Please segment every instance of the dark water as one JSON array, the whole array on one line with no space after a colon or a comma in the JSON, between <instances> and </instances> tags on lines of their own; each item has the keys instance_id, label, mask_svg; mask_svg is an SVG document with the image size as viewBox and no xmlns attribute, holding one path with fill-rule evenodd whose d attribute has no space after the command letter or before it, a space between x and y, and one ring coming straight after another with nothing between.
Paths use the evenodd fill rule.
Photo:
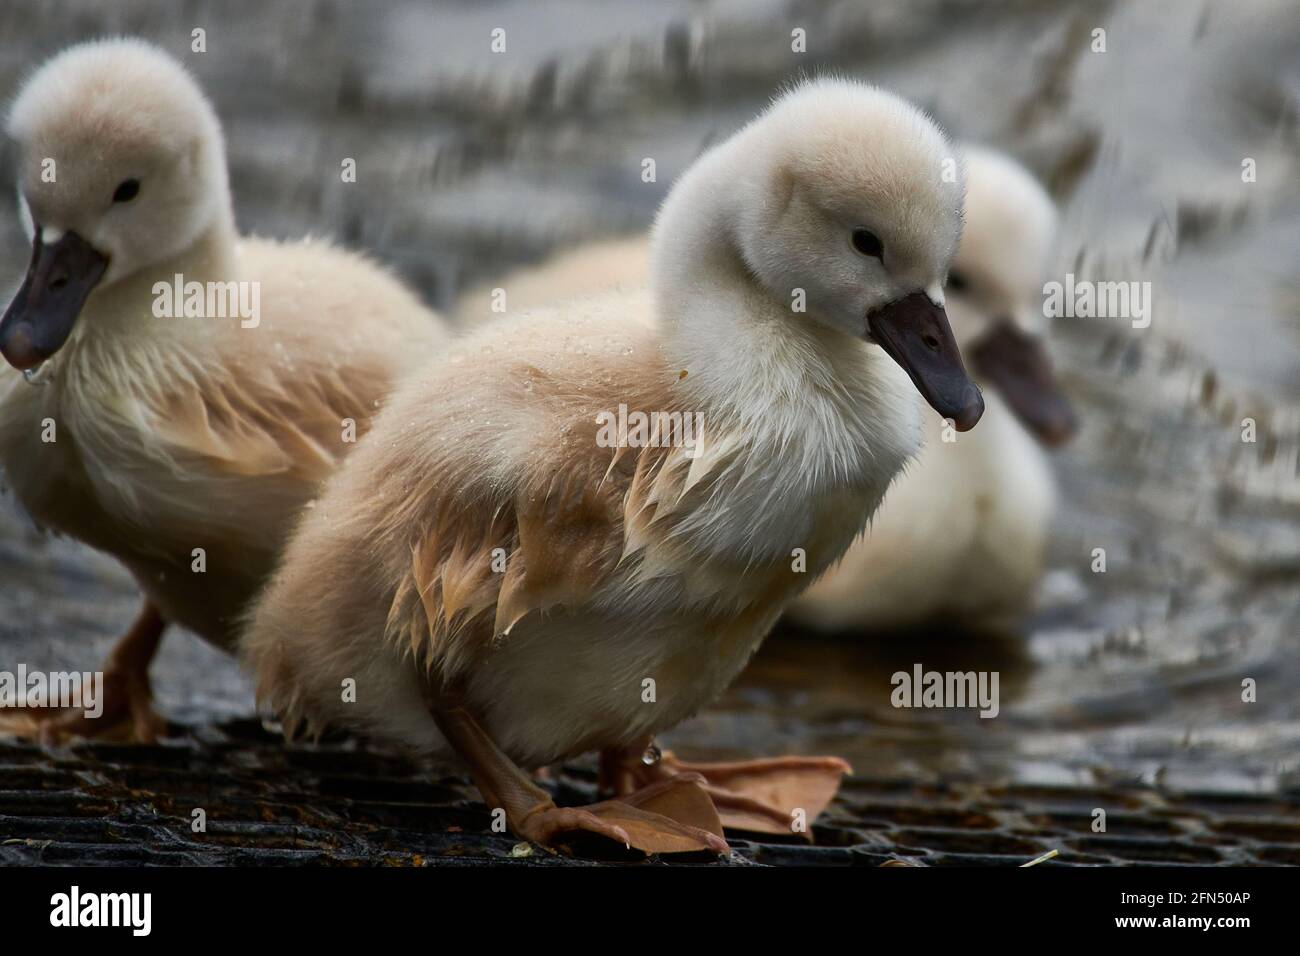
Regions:
<instances>
[{"instance_id":1,"label":"dark water","mask_svg":"<svg viewBox=\"0 0 1300 956\"><path fill-rule=\"evenodd\" d=\"M832 68L891 86L928 107L959 136L1006 147L1034 167L1067 207L1056 273L1153 282L1156 317L1148 330L1104 320L1058 320L1053 351L1085 419L1080 438L1058 457L1062 510L1039 611L1022 634L983 637L940 626L924 634L824 637L778 633L726 699L670 737L677 748L697 753L836 752L872 775L1086 783L1139 780L1188 789L1272 791L1300 786L1300 270L1297 105L1300 100L1300 22L1291 3L704 2L422 3L102 3L34 0L0 9L0 95L9 96L24 71L68 42L103 33L140 33L183 55L210 92L226 125L239 221L246 230L274 236L329 233L393 263L434 302L448 304L462 285L587 237L643 229L672 179L708 141L744 122L794 71ZM107 559L34 533L8 502L0 517L0 666L85 667L98 660L135 611L130 580ZM155 670L158 699L170 717L195 722L251 709L247 687L231 663L187 635L171 637ZM896 710L889 705L889 674L919 662L929 669L999 670L1002 713L986 721L969 712ZM0 286L15 285L26 258L15 217L0 218ZM341 156L358 158L358 189L340 189L337 171ZM194 26L208 29L208 54L186 55ZM641 157L658 159L658 184L639 182ZM507 54L488 53L488 31L507 29ZM808 54L790 53L792 28L807 30ZM1241 443L1240 420L1259 422L1259 442ZM1094 547L1108 551L1106 574L1088 569ZM1257 182L1241 182L1242 158L1256 159ZM1242 679L1257 681L1258 702L1242 703ZM1092 29L1106 29L1107 52L1091 52Z\"/></svg>"}]
</instances>

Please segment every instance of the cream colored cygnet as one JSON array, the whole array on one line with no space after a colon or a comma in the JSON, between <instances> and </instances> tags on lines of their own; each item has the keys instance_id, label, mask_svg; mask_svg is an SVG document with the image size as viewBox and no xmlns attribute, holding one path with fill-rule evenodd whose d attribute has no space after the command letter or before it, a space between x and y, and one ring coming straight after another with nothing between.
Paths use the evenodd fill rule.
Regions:
<instances>
[{"instance_id":1,"label":"cream colored cygnet","mask_svg":"<svg viewBox=\"0 0 1300 956\"><path fill-rule=\"evenodd\" d=\"M20 212L34 243L30 267L0 324L0 391L0 456L5 482L39 525L117 557L132 573L144 594L144 608L106 666L105 711L97 720L48 710L4 715L7 729L55 738L117 731L125 720L135 739L151 740L163 726L151 707L147 671L167 622L186 626L222 649L233 650L237 623L268 575L301 511L365 431L399 373L447 338L446 325L389 272L360 256L314 240L287 243L240 237L235 228L220 122L186 69L165 53L141 41L120 39L80 44L52 58L28 79L10 108L6 131L18 143Z\"/></svg>"},{"instance_id":2,"label":"cream colored cygnet","mask_svg":"<svg viewBox=\"0 0 1300 956\"><path fill-rule=\"evenodd\" d=\"M930 120L895 96L857 82L821 80L802 84L700 160L675 184L654 225L650 292L618 294L485 325L407 380L303 522L250 622L244 646L262 698L292 729L339 724L425 752L453 752L465 761L489 807L502 809L516 834L544 843L581 829L656 852L726 846L689 794L703 791L719 809L790 828L794 807L780 800L789 776L808 772L837 780L847 765L823 757L692 768L641 761L652 737L697 712L732 682L793 597L848 549L921 439L921 395L962 430L975 426L984 404L966 373L943 309L942 289L961 231L962 184L943 177L954 150ZM616 799L585 808L557 808L524 771L590 750L601 750Z\"/></svg>"}]
</instances>

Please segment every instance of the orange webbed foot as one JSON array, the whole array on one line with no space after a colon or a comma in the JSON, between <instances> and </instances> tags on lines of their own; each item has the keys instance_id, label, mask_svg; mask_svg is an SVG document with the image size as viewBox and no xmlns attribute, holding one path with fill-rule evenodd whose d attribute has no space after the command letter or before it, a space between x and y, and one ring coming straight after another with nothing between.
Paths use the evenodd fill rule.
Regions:
<instances>
[{"instance_id":1,"label":"orange webbed foot","mask_svg":"<svg viewBox=\"0 0 1300 956\"><path fill-rule=\"evenodd\" d=\"M639 744L624 751L604 754L602 762L602 781L617 793L627 793L649 781L669 779L689 773L704 778L704 789L712 801L725 828L779 835L791 835L812 841L810 825L829 805L838 791L843 775L853 771L848 763L839 758L790 756L733 762L693 763L681 760L668 751L655 758L653 744L641 749Z\"/></svg>"},{"instance_id":2,"label":"orange webbed foot","mask_svg":"<svg viewBox=\"0 0 1300 956\"><path fill-rule=\"evenodd\" d=\"M580 831L593 833L648 854L667 854L701 852L726 853L730 850L722 834L722 825L700 777L687 774L653 784L619 799L609 800L583 807L543 806L520 820L514 828L521 837L550 848L563 842L563 835Z\"/></svg>"}]
</instances>

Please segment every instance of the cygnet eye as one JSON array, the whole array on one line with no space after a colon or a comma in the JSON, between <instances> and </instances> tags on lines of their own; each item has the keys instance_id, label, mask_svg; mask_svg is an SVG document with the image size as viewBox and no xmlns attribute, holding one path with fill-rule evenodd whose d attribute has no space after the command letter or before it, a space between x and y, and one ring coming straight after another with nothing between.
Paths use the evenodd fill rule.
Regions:
<instances>
[{"instance_id":1,"label":"cygnet eye","mask_svg":"<svg viewBox=\"0 0 1300 956\"><path fill-rule=\"evenodd\" d=\"M969 283L964 274L954 271L949 273L946 285L946 289L950 291L963 292L969 290Z\"/></svg>"},{"instance_id":2,"label":"cygnet eye","mask_svg":"<svg viewBox=\"0 0 1300 956\"><path fill-rule=\"evenodd\" d=\"M864 228L856 228L852 234L852 242L855 249L863 255L883 260L883 242L872 232Z\"/></svg>"},{"instance_id":3,"label":"cygnet eye","mask_svg":"<svg viewBox=\"0 0 1300 956\"><path fill-rule=\"evenodd\" d=\"M140 183L138 179L131 178L124 181L116 188L113 197L113 202L118 203L123 203L131 201L138 195L140 188Z\"/></svg>"}]
</instances>

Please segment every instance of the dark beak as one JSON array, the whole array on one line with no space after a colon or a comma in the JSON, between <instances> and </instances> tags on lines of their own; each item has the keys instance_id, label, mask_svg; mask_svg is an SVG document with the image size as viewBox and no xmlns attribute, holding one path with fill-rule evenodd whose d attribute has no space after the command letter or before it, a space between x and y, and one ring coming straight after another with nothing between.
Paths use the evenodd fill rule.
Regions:
<instances>
[{"instance_id":1,"label":"dark beak","mask_svg":"<svg viewBox=\"0 0 1300 956\"><path fill-rule=\"evenodd\" d=\"M56 242L47 245L42 240L42 230L37 229L31 261L23 283L0 323L0 352L13 368L24 369L35 367L53 355L66 341L89 294L102 277L108 265L108 259L75 233L67 232Z\"/></svg>"},{"instance_id":2,"label":"dark beak","mask_svg":"<svg viewBox=\"0 0 1300 956\"><path fill-rule=\"evenodd\" d=\"M1054 375L1050 359L1040 339L1020 330L1007 319L996 323L968 349L973 366L980 376L996 387L1019 420L1044 445L1057 446L1068 440L1077 429L1077 417Z\"/></svg>"},{"instance_id":3,"label":"dark beak","mask_svg":"<svg viewBox=\"0 0 1300 956\"><path fill-rule=\"evenodd\" d=\"M895 301L869 314L866 320L869 334L909 375L923 397L941 416L954 422L958 431L967 431L977 423L984 411L984 402L978 389L968 376L943 308L934 304L924 292L917 292Z\"/></svg>"}]
</instances>

